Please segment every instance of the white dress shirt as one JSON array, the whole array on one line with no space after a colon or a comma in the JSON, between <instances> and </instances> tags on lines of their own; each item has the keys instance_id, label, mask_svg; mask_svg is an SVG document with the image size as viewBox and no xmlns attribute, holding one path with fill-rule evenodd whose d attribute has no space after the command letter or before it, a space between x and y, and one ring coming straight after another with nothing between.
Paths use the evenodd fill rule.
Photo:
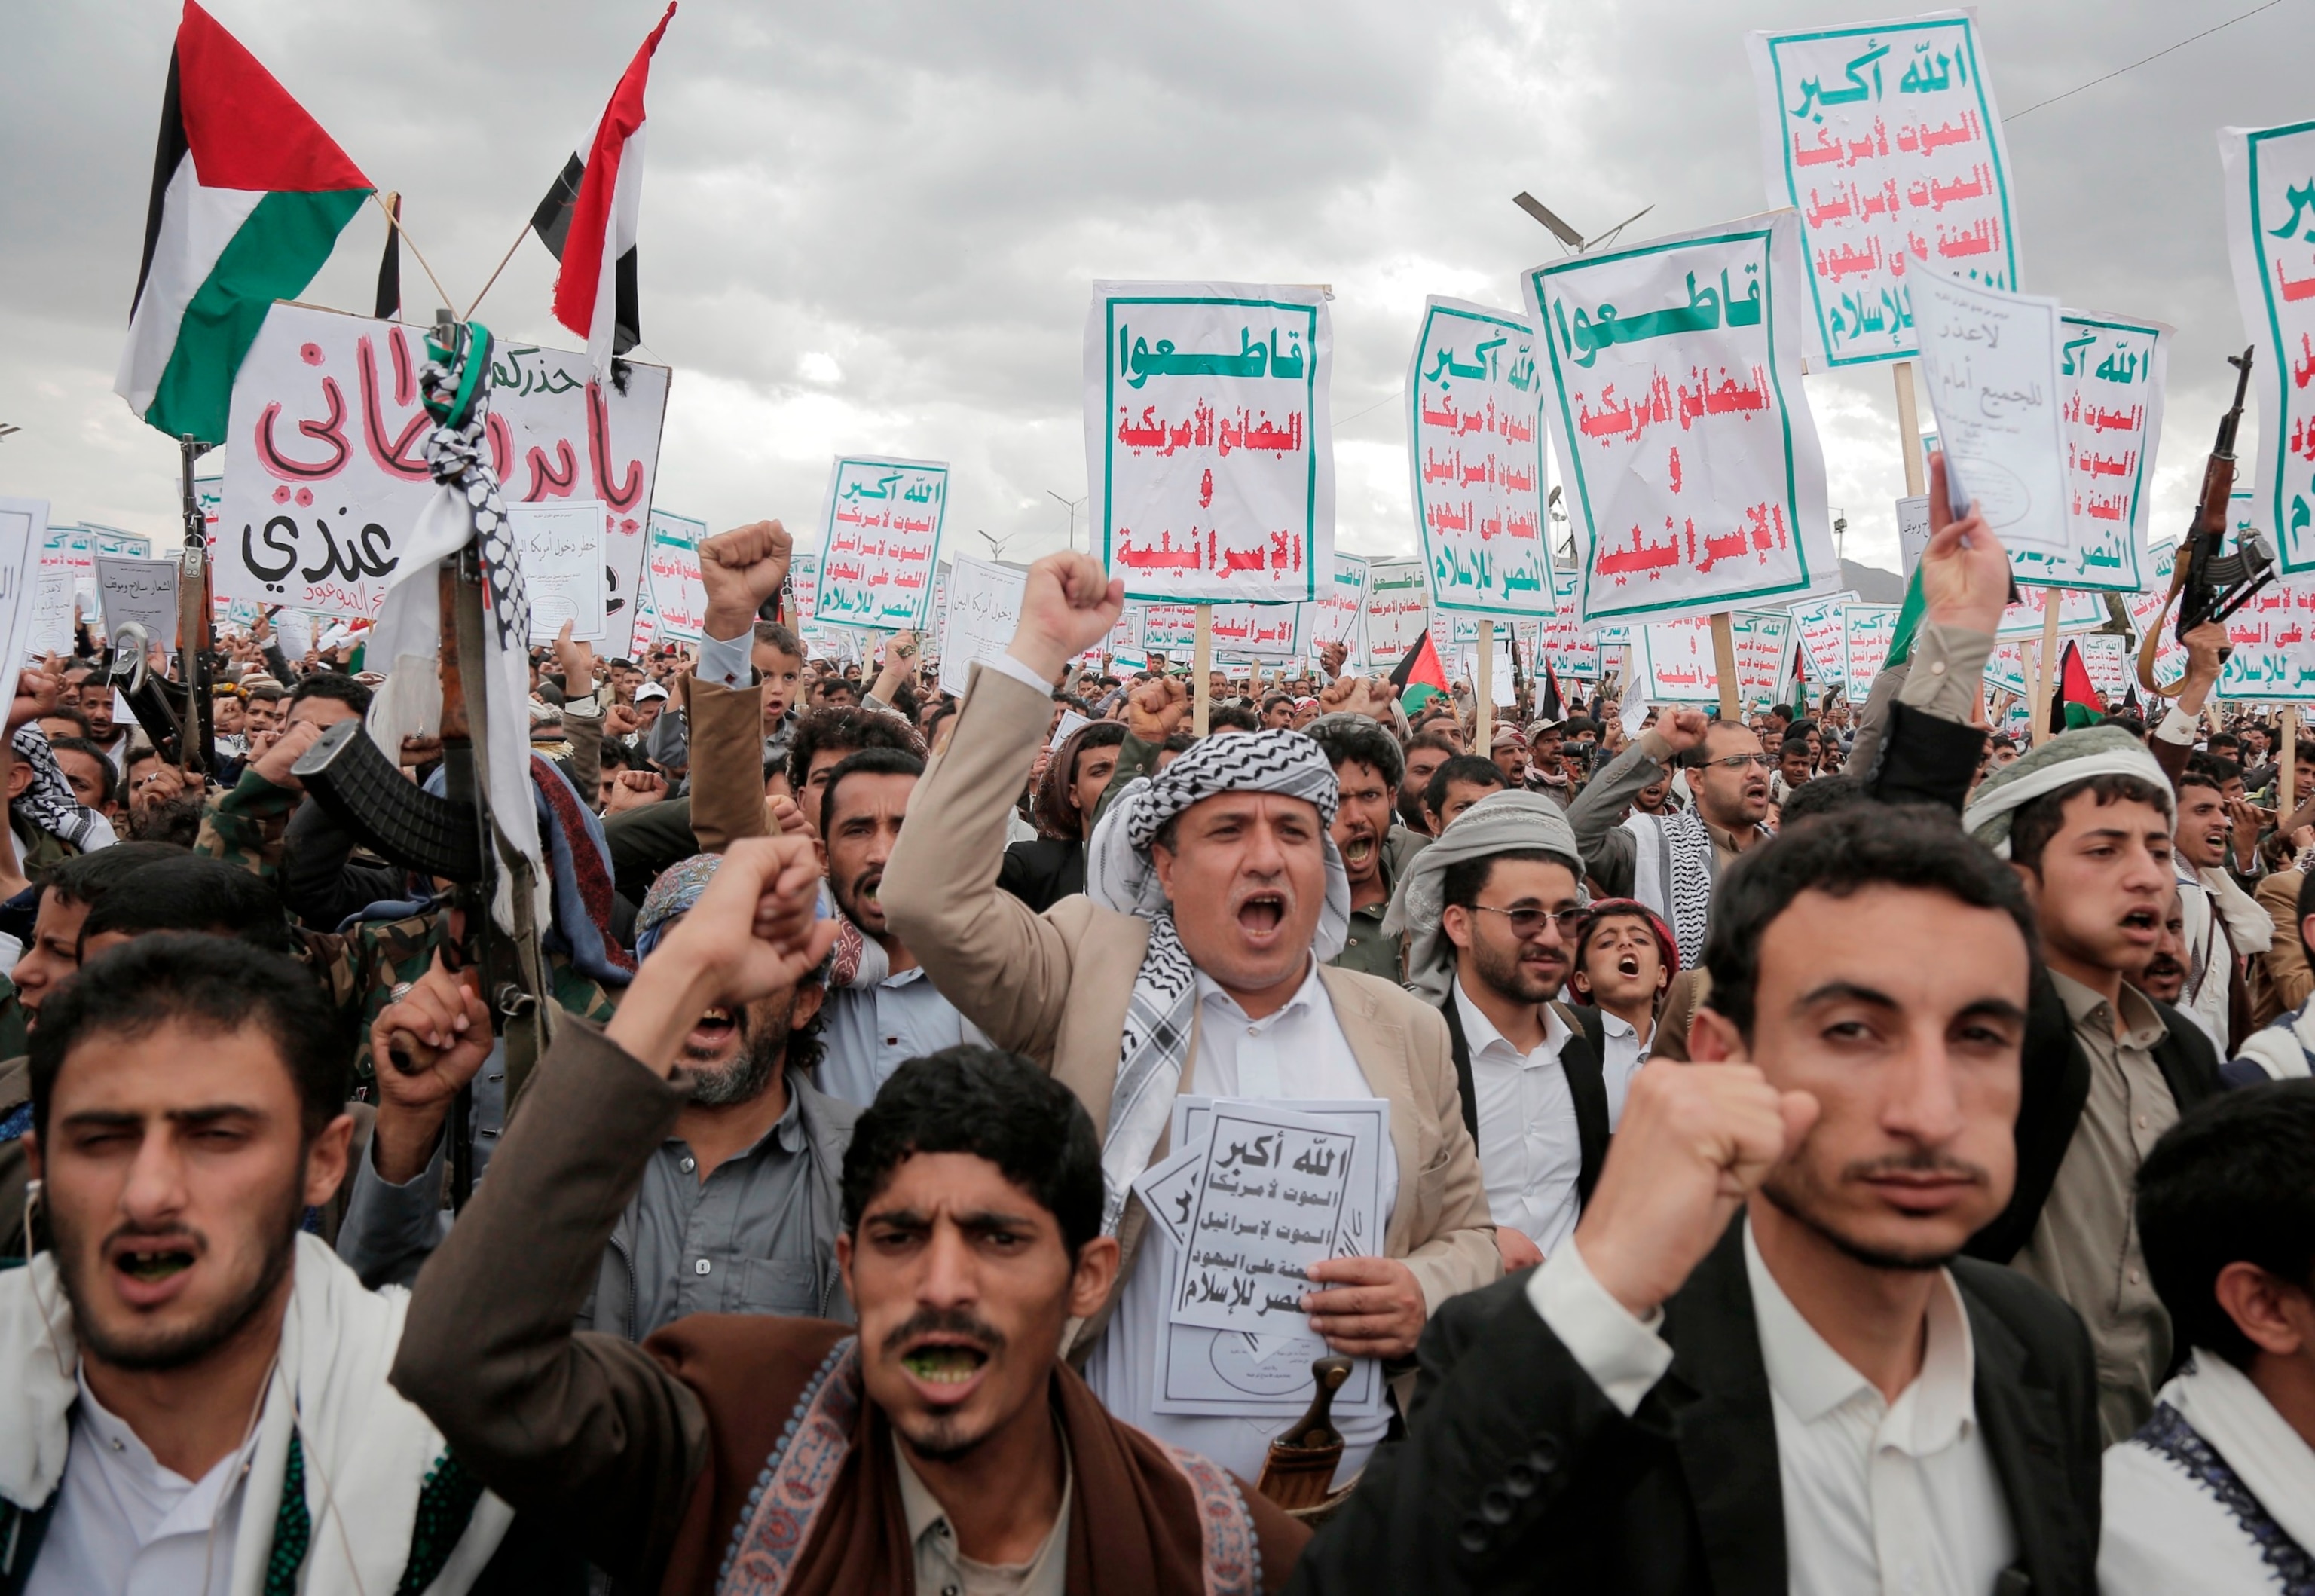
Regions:
<instances>
[{"instance_id":1,"label":"white dress shirt","mask_svg":"<svg viewBox=\"0 0 2315 1596\"><path fill-rule=\"evenodd\" d=\"M812 1077L813 1085L825 1094L865 1109L901 1062L962 1043L986 1045L986 1037L954 1008L918 966L896 974L870 988L831 988L826 995L822 1029L823 1057Z\"/></svg>"},{"instance_id":2,"label":"white dress shirt","mask_svg":"<svg viewBox=\"0 0 2315 1596\"><path fill-rule=\"evenodd\" d=\"M1194 1053L1180 1089L1198 1095L1277 1100L1370 1098L1376 1096L1350 1048L1314 961L1302 984L1282 1009L1256 1021L1202 971L1195 977L1198 1003ZM1296 1415L1255 1418L1160 1414L1154 1411L1175 1250L1159 1226L1147 1226L1109 1326L1091 1351L1084 1372L1089 1385L1113 1415L1165 1441L1206 1456L1248 1480L1258 1479L1271 1441ZM1386 1414L1360 1418L1336 1413L1334 1422L1347 1443L1335 1479L1349 1480L1364 1464L1388 1426ZM1397 1162L1387 1148L1379 1161L1382 1180L1381 1219L1387 1228L1397 1191Z\"/></svg>"},{"instance_id":3,"label":"white dress shirt","mask_svg":"<svg viewBox=\"0 0 2315 1596\"><path fill-rule=\"evenodd\" d=\"M195 1596L203 1590L222 1596L231 1589L234 1547L244 1502L243 1482L255 1447L255 1436L214 1465L199 1481L190 1481L162 1466L131 1428L96 1402L84 1378L71 1422L69 1450L53 1514L26 1588L26 1596L85 1596L93 1592L118 1592L124 1596Z\"/></svg>"},{"instance_id":4,"label":"white dress shirt","mask_svg":"<svg viewBox=\"0 0 2315 1596\"><path fill-rule=\"evenodd\" d=\"M1497 1225L1519 1230L1548 1256L1573 1230L1579 1214L1577 1190L1581 1155L1573 1094L1559 1056L1572 1031L1554 1010L1545 1007L1545 1038L1534 1051L1521 1054L1470 998L1459 973L1452 990L1469 1051L1477 1130L1477 1150L1492 1218Z\"/></svg>"},{"instance_id":5,"label":"white dress shirt","mask_svg":"<svg viewBox=\"0 0 2315 1596\"><path fill-rule=\"evenodd\" d=\"M1619 1128L1632 1078L1650 1058L1655 1033L1653 1028L1648 1042L1641 1042L1635 1026L1603 1007L1599 1010L1602 1022L1604 1054L1601 1063L1609 1110L1610 1131Z\"/></svg>"},{"instance_id":6,"label":"white dress shirt","mask_svg":"<svg viewBox=\"0 0 2315 1596\"><path fill-rule=\"evenodd\" d=\"M1797 1596L1984 1596L2015 1555L2014 1535L2000 1480L1974 1414L1973 1341L1965 1308L1949 1274L1941 1271L1928 1308L1923 1367L1893 1404L1842 1359L1793 1306L1765 1265L1748 1227L1743 1238L1748 1280L1773 1409L1785 1526L1788 1589ZM1644 1323L1631 1315L1590 1273L1572 1240L1529 1279L1530 1304L1613 1403L1628 1415L1671 1364L1672 1351L1655 1333L1661 1311Z\"/></svg>"}]
</instances>

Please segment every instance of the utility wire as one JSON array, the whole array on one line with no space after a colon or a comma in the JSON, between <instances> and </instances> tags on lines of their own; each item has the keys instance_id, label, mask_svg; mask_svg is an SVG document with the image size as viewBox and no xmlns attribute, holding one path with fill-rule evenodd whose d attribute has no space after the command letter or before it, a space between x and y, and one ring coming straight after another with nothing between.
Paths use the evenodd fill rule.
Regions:
<instances>
[{"instance_id":1,"label":"utility wire","mask_svg":"<svg viewBox=\"0 0 2315 1596\"><path fill-rule=\"evenodd\" d=\"M2044 107L2072 96L2124 74L2281 4L2283 0L2266 0L2262 4L2122 67L2006 116L2003 120L2005 125Z\"/></svg>"}]
</instances>

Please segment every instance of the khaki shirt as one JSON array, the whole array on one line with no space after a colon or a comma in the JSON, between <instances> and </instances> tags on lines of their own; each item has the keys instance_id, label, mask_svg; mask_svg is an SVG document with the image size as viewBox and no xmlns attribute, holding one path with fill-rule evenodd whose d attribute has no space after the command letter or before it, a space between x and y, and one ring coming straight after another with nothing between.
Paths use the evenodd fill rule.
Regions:
<instances>
[{"instance_id":1,"label":"khaki shirt","mask_svg":"<svg viewBox=\"0 0 2315 1596\"><path fill-rule=\"evenodd\" d=\"M1034 1556L1024 1565L991 1565L976 1562L962 1554L945 1509L911 1467L896 1437L891 1443L908 1532L914 1551L915 1588L919 1596L1064 1596L1068 1561L1067 1542L1074 1488L1073 1469L1066 1440L1059 1434L1064 1464L1064 1487L1052 1527Z\"/></svg>"},{"instance_id":2,"label":"khaki shirt","mask_svg":"<svg viewBox=\"0 0 2315 1596\"><path fill-rule=\"evenodd\" d=\"M1374 976L1397 984L1404 980L1398 939L1386 935L1382 926L1391 903L1397 873L1393 856L1394 850L1379 839L1377 866L1383 896L1372 904L1351 909L1345 947L1330 962L1335 966Z\"/></svg>"},{"instance_id":3,"label":"khaki shirt","mask_svg":"<svg viewBox=\"0 0 2315 1596\"><path fill-rule=\"evenodd\" d=\"M2154 1389L2172 1354L2171 1327L2149 1277L2134 1223L2134 1184L2137 1168L2160 1136L2178 1120L2178 1109L2151 1051L2168 1032L2150 999L2125 984L2121 990L2122 1035L2115 1037L2113 1014L2103 996L2053 969L2051 973L2089 1062L2090 1081L2081 1117L2031 1237L2014 1265L2065 1300L2083 1319L2092 1342L2098 1371L2101 1427L2107 1445L2127 1440L2151 1414Z\"/></svg>"}]
</instances>

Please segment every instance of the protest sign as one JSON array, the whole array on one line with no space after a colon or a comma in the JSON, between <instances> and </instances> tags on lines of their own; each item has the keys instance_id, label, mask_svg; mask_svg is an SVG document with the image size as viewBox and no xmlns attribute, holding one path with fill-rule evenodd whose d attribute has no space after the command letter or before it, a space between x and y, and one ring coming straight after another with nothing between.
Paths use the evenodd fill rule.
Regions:
<instances>
[{"instance_id":1,"label":"protest sign","mask_svg":"<svg viewBox=\"0 0 2315 1596\"><path fill-rule=\"evenodd\" d=\"M1336 1244L1352 1180L1354 1144L1350 1134L1264 1102L1218 1105L1206 1142L1206 1157L1185 1226L1168 1318L1178 1326L1256 1334L1292 1334L1308 1328L1308 1315L1300 1306L1308 1266L1339 1255Z\"/></svg>"},{"instance_id":2,"label":"protest sign","mask_svg":"<svg viewBox=\"0 0 2315 1596\"><path fill-rule=\"evenodd\" d=\"M929 627L936 559L947 499L948 468L944 463L878 457L838 457L832 462L821 526L812 618L819 623L885 630L926 630Z\"/></svg>"},{"instance_id":3,"label":"protest sign","mask_svg":"<svg viewBox=\"0 0 2315 1596\"><path fill-rule=\"evenodd\" d=\"M1560 678L1597 679L1601 672L1601 650L1596 637L1583 629L1574 597L1577 577L1573 570L1554 571L1555 611L1538 622L1537 641L1540 657Z\"/></svg>"},{"instance_id":4,"label":"protest sign","mask_svg":"<svg viewBox=\"0 0 2315 1596\"><path fill-rule=\"evenodd\" d=\"M1375 559L1369 562L1363 625L1366 669L1387 672L1419 641L1427 627L1428 593L1424 564L1420 559Z\"/></svg>"},{"instance_id":5,"label":"protest sign","mask_svg":"<svg viewBox=\"0 0 2315 1596\"><path fill-rule=\"evenodd\" d=\"M1345 669L1358 667L1365 658L1360 622L1365 600L1369 562L1363 557L1336 553L1333 556L1333 581L1322 590L1313 607L1308 629L1312 652L1323 645L1341 643L1348 651Z\"/></svg>"},{"instance_id":6,"label":"protest sign","mask_svg":"<svg viewBox=\"0 0 2315 1596\"><path fill-rule=\"evenodd\" d=\"M1543 452L1539 378L1529 324L1520 314L1433 296L1427 300L1407 379L1413 503L1434 607L1486 615L1527 616L1535 614L1550 590L1551 568L1542 507Z\"/></svg>"},{"instance_id":7,"label":"protest sign","mask_svg":"<svg viewBox=\"0 0 2315 1596\"><path fill-rule=\"evenodd\" d=\"M84 616L95 616L99 609L94 572L93 536L84 527L50 527L43 533L39 557L39 569L64 572L75 599L80 603Z\"/></svg>"},{"instance_id":8,"label":"protest sign","mask_svg":"<svg viewBox=\"0 0 2315 1596\"><path fill-rule=\"evenodd\" d=\"M2214 696L2222 699L2271 703L2315 704L2315 574L2281 578L2260 591L2225 623L2231 650L2222 665Z\"/></svg>"},{"instance_id":9,"label":"protest sign","mask_svg":"<svg viewBox=\"0 0 2315 1596\"><path fill-rule=\"evenodd\" d=\"M2046 598L2054 590L2020 585L2020 603L2006 606L1996 634L2001 639L2038 639L2044 634ZM2060 609L2060 633L2073 634L2088 631L2106 623L2107 616L2102 601L2091 591L2065 590Z\"/></svg>"},{"instance_id":10,"label":"protest sign","mask_svg":"<svg viewBox=\"0 0 2315 1596\"><path fill-rule=\"evenodd\" d=\"M2020 579L2064 587L2134 592L2143 586L2141 555L2151 508L2152 469L2161 426L2170 327L2069 311L2061 317L2060 396L2064 458L2066 549L2059 554L2027 548L2012 560ZM2025 574L2029 563L2043 572L2037 579Z\"/></svg>"},{"instance_id":11,"label":"protest sign","mask_svg":"<svg viewBox=\"0 0 2315 1596\"><path fill-rule=\"evenodd\" d=\"M2256 497L2251 519L2268 533L2287 573L2315 570L2315 120L2260 129L2224 128L2219 133L2224 176L2228 249L2245 332L2254 347L2253 387L2258 400L2257 456L2244 484Z\"/></svg>"},{"instance_id":12,"label":"protest sign","mask_svg":"<svg viewBox=\"0 0 2315 1596\"><path fill-rule=\"evenodd\" d=\"M1238 284L1097 281L1087 323L1085 421L1093 522L1104 566L1124 579L1128 598L1153 599L1308 601L1331 575L1335 488L1328 401L1332 337L1325 294L1318 289Z\"/></svg>"},{"instance_id":13,"label":"protest sign","mask_svg":"<svg viewBox=\"0 0 2315 1596\"><path fill-rule=\"evenodd\" d=\"M1909 583L1931 536L1929 497L1923 495L1899 499L1894 502L1900 547L1902 573Z\"/></svg>"},{"instance_id":14,"label":"protest sign","mask_svg":"<svg viewBox=\"0 0 2315 1596\"><path fill-rule=\"evenodd\" d=\"M2129 645L2126 640L2112 634L2081 636L2076 643L2092 687L2105 702L2116 705L2124 699L2133 681L2133 666L2129 658Z\"/></svg>"},{"instance_id":15,"label":"protest sign","mask_svg":"<svg viewBox=\"0 0 2315 1596\"><path fill-rule=\"evenodd\" d=\"M1998 643L1991 652L1982 674L1985 685L2016 695L2024 696L2031 691L2026 669L2025 647L2022 643Z\"/></svg>"},{"instance_id":16,"label":"protest sign","mask_svg":"<svg viewBox=\"0 0 2315 1596\"><path fill-rule=\"evenodd\" d=\"M213 590L228 598L283 604L319 615L373 616L421 510L437 492L422 454L433 421L421 405L417 374L427 359L424 330L292 304L274 305L235 376L224 465L225 495L212 544ZM509 341L493 345L487 427L491 459L509 506L576 498L603 501L608 509L606 580L612 614L625 619L641 578L670 373L668 368L625 359L611 383L591 382L586 354Z\"/></svg>"},{"instance_id":17,"label":"protest sign","mask_svg":"<svg viewBox=\"0 0 2315 1596\"><path fill-rule=\"evenodd\" d=\"M2162 636L2154 664L2154 680L2167 684L2178 682L2186 666L2187 652L2176 639L2174 629L2162 616L2175 568L2176 543L2168 540L2151 546L2148 552L2149 587L2146 591L2124 596L2123 600L2139 642L2142 642L2149 626L2161 625ZM2257 497L2247 491L2232 494L2231 504L2239 528L2245 523Z\"/></svg>"},{"instance_id":18,"label":"protest sign","mask_svg":"<svg viewBox=\"0 0 2315 1596\"><path fill-rule=\"evenodd\" d=\"M2064 585L2052 581L2066 563L2069 544L2059 359L2059 303L2052 297L2018 294L1944 278L1924 278L1913 285L1920 358L1946 462L1947 481L1956 508L1974 505L2009 554L2013 574L2020 584Z\"/></svg>"},{"instance_id":19,"label":"protest sign","mask_svg":"<svg viewBox=\"0 0 2315 1596\"><path fill-rule=\"evenodd\" d=\"M939 684L942 690L962 696L973 664L1002 655L1017 630L1020 606L1027 574L1025 570L961 555L951 563L946 607L941 617L939 634Z\"/></svg>"},{"instance_id":20,"label":"protest sign","mask_svg":"<svg viewBox=\"0 0 2315 1596\"><path fill-rule=\"evenodd\" d=\"M1195 605L1155 602L1135 607L1140 617L1140 646L1146 652L1162 653L1176 659L1185 657L1194 646L1196 609Z\"/></svg>"},{"instance_id":21,"label":"protest sign","mask_svg":"<svg viewBox=\"0 0 2315 1596\"><path fill-rule=\"evenodd\" d=\"M48 539L49 501L0 496L0 661L16 661L36 657L34 651L42 647L43 640L35 636L32 625L35 590L39 581L43 551Z\"/></svg>"},{"instance_id":22,"label":"protest sign","mask_svg":"<svg viewBox=\"0 0 2315 1596\"><path fill-rule=\"evenodd\" d=\"M1841 607L1845 690L1853 702L1863 703L1885 660L1893 642L1900 607L1894 605L1848 603Z\"/></svg>"},{"instance_id":23,"label":"protest sign","mask_svg":"<svg viewBox=\"0 0 2315 1596\"><path fill-rule=\"evenodd\" d=\"M147 559L155 557L154 541L147 536L90 523L84 528L91 536L91 546L94 554Z\"/></svg>"},{"instance_id":24,"label":"protest sign","mask_svg":"<svg viewBox=\"0 0 2315 1596\"><path fill-rule=\"evenodd\" d=\"M520 567L529 599L531 643L553 643L565 622L572 624L573 642L601 643L609 633L604 578L606 506L597 501L508 505L508 524L518 546Z\"/></svg>"},{"instance_id":25,"label":"protest sign","mask_svg":"<svg viewBox=\"0 0 2315 1596\"><path fill-rule=\"evenodd\" d=\"M1749 34L1770 204L1794 208L1805 225L1807 354L1834 367L1905 358L1917 348L1913 287L1931 277L1963 277L2000 288L2016 288L2019 279L2002 124L1969 13L1950 11L1867 25Z\"/></svg>"},{"instance_id":26,"label":"protest sign","mask_svg":"<svg viewBox=\"0 0 2315 1596\"><path fill-rule=\"evenodd\" d=\"M106 636L111 640L123 625L134 624L143 628L152 647L164 649L173 661L179 643L179 561L100 554L93 557Z\"/></svg>"},{"instance_id":27,"label":"protest sign","mask_svg":"<svg viewBox=\"0 0 2315 1596\"><path fill-rule=\"evenodd\" d=\"M1574 256L1526 273L1528 305L1550 356L1547 409L1582 561L1578 598L1584 620L1640 618L1656 622L1732 609L1778 596L1805 594L1838 566L1827 514L1823 457L1801 385L1796 318L1776 308L1796 285L1796 220L1787 212L1757 224L1733 224L1640 245Z\"/></svg>"},{"instance_id":28,"label":"protest sign","mask_svg":"<svg viewBox=\"0 0 2315 1596\"><path fill-rule=\"evenodd\" d=\"M792 556L786 587L788 601L785 611L793 625L802 625L812 620L818 584L819 557L816 553L799 551Z\"/></svg>"},{"instance_id":29,"label":"protest sign","mask_svg":"<svg viewBox=\"0 0 2315 1596\"><path fill-rule=\"evenodd\" d=\"M1273 663L1294 660L1303 653L1303 625L1307 611L1301 604L1220 604L1213 606L1211 626L1213 648L1244 661Z\"/></svg>"},{"instance_id":30,"label":"protest sign","mask_svg":"<svg viewBox=\"0 0 2315 1596\"><path fill-rule=\"evenodd\" d=\"M1789 605L1810 678L1836 687L1847 683L1845 643L1841 616L1846 606L1861 601L1855 590L1845 590L1832 594L1813 597Z\"/></svg>"},{"instance_id":31,"label":"protest sign","mask_svg":"<svg viewBox=\"0 0 2315 1596\"><path fill-rule=\"evenodd\" d=\"M627 654L632 659L642 659L659 641L661 634L660 623L647 575L639 590L628 637Z\"/></svg>"},{"instance_id":32,"label":"protest sign","mask_svg":"<svg viewBox=\"0 0 2315 1596\"><path fill-rule=\"evenodd\" d=\"M1643 626L1638 670L1651 703L1717 703L1720 699L1716 659L1709 616L1698 616ZM1738 611L1730 617L1738 672L1737 703L1747 712L1759 705L1783 701L1789 692L1795 617L1787 611Z\"/></svg>"},{"instance_id":33,"label":"protest sign","mask_svg":"<svg viewBox=\"0 0 2315 1596\"><path fill-rule=\"evenodd\" d=\"M70 573L59 569L36 568L32 574L33 596L25 652L28 658L39 659L49 653L68 654L74 651L76 607ZM5 537L4 511L0 511L0 540Z\"/></svg>"},{"instance_id":34,"label":"protest sign","mask_svg":"<svg viewBox=\"0 0 2315 1596\"><path fill-rule=\"evenodd\" d=\"M653 508L650 519L650 540L643 593L652 608L656 638L696 643L700 641L705 618L705 593L700 572L698 545L710 536L705 523ZM636 648L651 646L638 642Z\"/></svg>"}]
</instances>

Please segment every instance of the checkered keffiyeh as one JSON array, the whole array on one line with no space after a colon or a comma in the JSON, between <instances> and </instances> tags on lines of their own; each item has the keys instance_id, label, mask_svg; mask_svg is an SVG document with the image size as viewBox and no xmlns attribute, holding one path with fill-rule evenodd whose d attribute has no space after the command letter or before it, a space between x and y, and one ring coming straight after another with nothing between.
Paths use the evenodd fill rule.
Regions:
<instances>
[{"instance_id":1,"label":"checkered keffiyeh","mask_svg":"<svg viewBox=\"0 0 2315 1596\"><path fill-rule=\"evenodd\" d=\"M1171 911L1149 853L1166 824L1204 798L1234 792L1270 792L1310 802L1330 827L1339 803L1339 786L1323 749L1299 732L1272 730L1202 739L1155 777L1136 778L1113 802L1096 828L1087 848L1087 892L1097 903L1150 921L1150 940L1128 1003L1103 1156L1104 1233L1114 1235L1131 1190L1166 1128L1193 1035L1196 968L1180 942ZM1350 899L1346 873L1330 836L1323 840L1328 882L1312 952L1321 962L1340 953L1348 936Z\"/></svg>"}]
</instances>

